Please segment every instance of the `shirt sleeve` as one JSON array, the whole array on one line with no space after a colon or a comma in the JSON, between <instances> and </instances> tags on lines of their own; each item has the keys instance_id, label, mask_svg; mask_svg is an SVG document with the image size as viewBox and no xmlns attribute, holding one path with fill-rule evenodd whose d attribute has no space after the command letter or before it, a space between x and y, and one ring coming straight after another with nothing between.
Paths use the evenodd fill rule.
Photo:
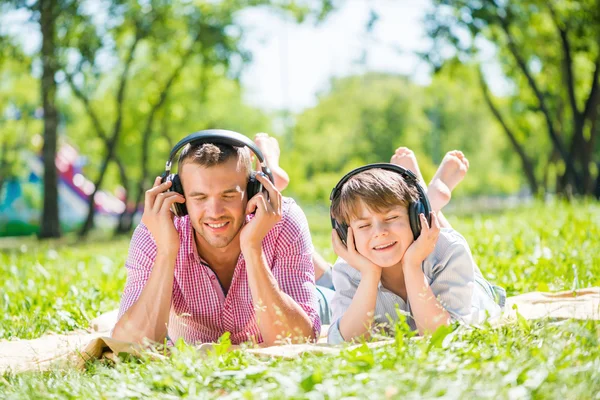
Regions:
<instances>
[{"instance_id":1,"label":"shirt sleeve","mask_svg":"<svg viewBox=\"0 0 600 400\"><path fill-rule=\"evenodd\" d=\"M130 244L128 256L126 260L127 278L125 288L122 296L118 315L118 319L137 301L148 280L156 258L157 250L155 243L147 227L142 223L140 223L133 234Z\"/></svg>"},{"instance_id":2,"label":"shirt sleeve","mask_svg":"<svg viewBox=\"0 0 600 400\"><path fill-rule=\"evenodd\" d=\"M472 299L475 282L475 264L469 248L464 239L445 243L441 243L440 253L442 256L433 264L425 265L425 274L430 277L430 286L433 293L441 304L451 316L452 321L460 321L468 324L471 323L472 305Z\"/></svg>"},{"instance_id":3,"label":"shirt sleeve","mask_svg":"<svg viewBox=\"0 0 600 400\"><path fill-rule=\"evenodd\" d=\"M352 267L344 260L339 257L333 267L332 276L334 286L336 290L332 300L331 308L332 310L332 323L329 328L327 340L329 344L337 344L346 342L339 329L339 324L342 317L349 307L358 287L358 283L349 276L348 269Z\"/></svg>"},{"instance_id":4,"label":"shirt sleeve","mask_svg":"<svg viewBox=\"0 0 600 400\"><path fill-rule=\"evenodd\" d=\"M275 246L275 256L271 270L281 290L287 294L305 311L312 323L314 339L319 339L321 323L317 309L317 301L314 274L314 267L312 261L313 246L306 216L297 204L289 199L289 207L283 218L281 231L278 236Z\"/></svg>"}]
</instances>

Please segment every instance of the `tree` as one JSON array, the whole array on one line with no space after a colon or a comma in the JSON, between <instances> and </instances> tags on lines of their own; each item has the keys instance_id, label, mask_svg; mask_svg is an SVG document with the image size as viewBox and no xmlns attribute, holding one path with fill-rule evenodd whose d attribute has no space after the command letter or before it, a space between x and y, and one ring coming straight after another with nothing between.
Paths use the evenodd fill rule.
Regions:
<instances>
[{"instance_id":1,"label":"tree","mask_svg":"<svg viewBox=\"0 0 600 400\"><path fill-rule=\"evenodd\" d=\"M39 26L41 34L41 46L37 57L41 60L42 72L40 84L44 123L42 156L44 165L43 206L39 236L41 238L55 238L61 235L59 222L58 201L58 174L55 163L57 144L57 132L59 124L59 112L57 106L57 91L58 85L56 79L57 73L62 69L61 54L69 52L71 41L83 32L81 27L89 26L89 16L83 12L80 2L71 0L43 0L37 1L9 0L1 0L0 6L3 13L9 13L18 10L28 12L35 24ZM90 45L85 44L84 49Z\"/></svg>"},{"instance_id":2,"label":"tree","mask_svg":"<svg viewBox=\"0 0 600 400\"><path fill-rule=\"evenodd\" d=\"M463 0L434 0L435 9L427 17L429 35L434 41L434 47L424 56L439 70L449 58L459 57L463 61L478 61L481 40L494 43L506 79L514 84L512 122L508 121L490 93L485 79L479 79L488 106L499 122L521 160L532 190L538 186L539 176L532 177L531 156L518 139L514 129L524 128L518 121L524 112L538 114L544 124L544 131L551 145L551 154L547 158L551 164L560 159L558 191L583 195L591 194L600 181L600 175L596 173L596 186L593 181L594 160L598 130L598 109L600 102L599 74L600 70L600 3L596 0L573 1L567 0L545 2L540 0L516 0L505 2L490 0L481 1ZM446 51L449 45L454 51L450 53ZM524 135L535 135L535 131Z\"/></svg>"},{"instance_id":3,"label":"tree","mask_svg":"<svg viewBox=\"0 0 600 400\"><path fill-rule=\"evenodd\" d=\"M137 2L125 2L120 9L122 24L108 29L103 41L116 44L115 53L124 55L116 65L122 68L119 76L109 73L101 73L95 59L95 52L91 51L87 57L82 57L74 70L66 69L66 80L75 96L80 99L86 112L93 123L92 128L104 144L104 156L101 162L99 175L94 182L95 189L89 200L88 216L80 232L80 236L85 236L93 226L94 214L94 196L103 184L111 161L115 161L129 202L139 203L144 191L148 186L150 147L152 134L156 129L156 122L174 90L180 85L179 78L188 69L197 68L202 75L198 81L194 81L196 96L191 98L191 102L199 102L207 90L213 70L223 70L222 76L234 72L229 63L233 60L241 67L250 57L240 46L241 34L236 34L235 12L251 6L270 5L269 1L249 1L239 0L225 3L206 3L196 7L188 7L185 3L152 1L142 6ZM124 163L119 158L117 151L130 115L135 123L131 128L129 137L140 151L139 168L141 176L133 188ZM117 231L121 233L130 230L134 210L126 210L121 216ZM115 104L115 111L102 118L94 104L93 98L102 99L96 103L103 107L108 102ZM297 17L305 16L310 10L293 6L284 6L282 10L292 10ZM107 95L106 82L116 82L115 95ZM111 134L106 134L104 120L113 120ZM162 118L163 126L168 126L168 118ZM136 78L133 82L130 71L136 71ZM131 159L132 152L130 146L127 159Z\"/></svg>"}]
</instances>

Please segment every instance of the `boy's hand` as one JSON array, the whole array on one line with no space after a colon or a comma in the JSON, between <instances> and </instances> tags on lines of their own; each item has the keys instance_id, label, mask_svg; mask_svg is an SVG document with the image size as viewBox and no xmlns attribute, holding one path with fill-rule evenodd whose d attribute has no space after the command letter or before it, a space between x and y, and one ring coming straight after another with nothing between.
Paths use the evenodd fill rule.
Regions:
<instances>
[{"instance_id":1,"label":"boy's hand","mask_svg":"<svg viewBox=\"0 0 600 400\"><path fill-rule=\"evenodd\" d=\"M403 268L408 265L420 265L431 253L434 249L440 232L440 224L436 214L433 210L431 213L431 220L432 226L430 227L424 214L422 212L419 216L421 223L421 232L417 240L412 243L404 254L402 261Z\"/></svg>"},{"instance_id":2,"label":"boy's hand","mask_svg":"<svg viewBox=\"0 0 600 400\"><path fill-rule=\"evenodd\" d=\"M335 229L332 230L332 241L334 252L351 266L360 272L362 276L369 274L374 274L379 277L381 276L382 268L373 263L356 250L352 227L348 227L347 238L348 247L344 245Z\"/></svg>"},{"instance_id":3,"label":"boy's hand","mask_svg":"<svg viewBox=\"0 0 600 400\"><path fill-rule=\"evenodd\" d=\"M171 186L173 182L167 181L161 184L161 178L157 177L152 188L145 192L145 201L144 210L141 221L149 230L156 244L158 251L164 251L169 254L177 254L179 249L179 235L174 225L173 220L174 215L171 210L171 206L175 203L184 203L185 199L180 193L167 191Z\"/></svg>"}]
</instances>

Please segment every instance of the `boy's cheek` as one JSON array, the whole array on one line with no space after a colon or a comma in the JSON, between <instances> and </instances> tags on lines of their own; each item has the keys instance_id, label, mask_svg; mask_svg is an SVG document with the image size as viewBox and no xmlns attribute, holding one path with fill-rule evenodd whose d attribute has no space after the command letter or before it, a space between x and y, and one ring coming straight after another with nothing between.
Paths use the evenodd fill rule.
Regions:
<instances>
[{"instance_id":1,"label":"boy's cheek","mask_svg":"<svg viewBox=\"0 0 600 400\"><path fill-rule=\"evenodd\" d=\"M357 250L361 255L366 256L367 256L368 250L368 241L364 236L359 234L355 238L355 245Z\"/></svg>"}]
</instances>

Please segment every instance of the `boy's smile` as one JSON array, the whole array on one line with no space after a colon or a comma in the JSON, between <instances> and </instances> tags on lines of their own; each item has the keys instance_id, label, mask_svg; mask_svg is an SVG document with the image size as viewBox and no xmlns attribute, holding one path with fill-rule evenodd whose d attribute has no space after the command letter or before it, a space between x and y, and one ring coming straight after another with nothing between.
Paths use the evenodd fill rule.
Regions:
<instances>
[{"instance_id":1,"label":"boy's smile","mask_svg":"<svg viewBox=\"0 0 600 400\"><path fill-rule=\"evenodd\" d=\"M381 267L390 267L399 264L406 250L414 240L410 226L407 208L403 206L397 206L383 212L377 212L370 209L361 202L358 211L358 218L351 221L350 225L354 233L355 243L358 252L375 264Z\"/></svg>"}]
</instances>

